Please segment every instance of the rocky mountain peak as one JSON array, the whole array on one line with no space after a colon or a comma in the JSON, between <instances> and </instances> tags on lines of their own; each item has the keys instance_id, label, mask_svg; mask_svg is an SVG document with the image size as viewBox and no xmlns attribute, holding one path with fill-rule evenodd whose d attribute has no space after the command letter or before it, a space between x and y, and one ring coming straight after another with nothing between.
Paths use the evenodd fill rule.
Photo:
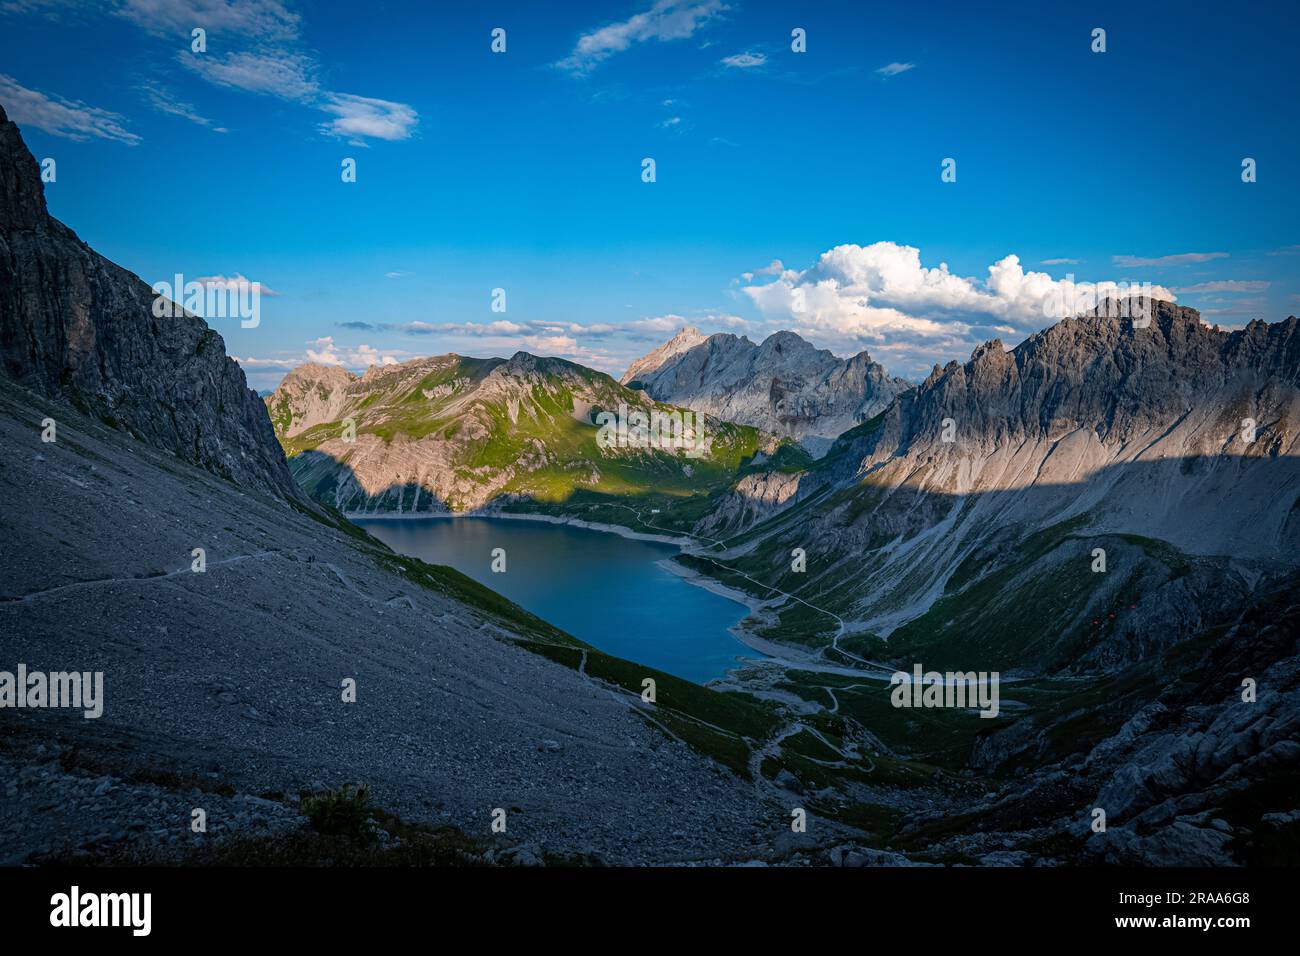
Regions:
<instances>
[{"instance_id":1,"label":"rocky mountain peak","mask_svg":"<svg viewBox=\"0 0 1300 956\"><path fill-rule=\"evenodd\" d=\"M0 110L0 373L34 392L69 403L79 411L246 487L264 489L285 497L300 498L261 400L247 385L242 369L227 356L221 336L195 315L153 316L153 291L147 283L91 250L74 232L48 214L37 163L23 141L18 127Z\"/></svg>"},{"instance_id":2,"label":"rocky mountain peak","mask_svg":"<svg viewBox=\"0 0 1300 956\"><path fill-rule=\"evenodd\" d=\"M1277 323L1255 322L1232 333L1205 325L1196 310L1164 301L1150 302L1149 324L1136 324L1101 307L1096 312L1063 321L1034 334L1009 352L998 339L976 347L968 362L936 366L909 401L890 408L887 427L875 433L866 452L875 460L904 450L937 447L945 420L953 420L961 435L987 454L997 447L1051 439L1075 431L1091 434L1110 448L1156 436L1183 419L1206 431L1187 454L1216 454L1246 417L1270 422L1271 441L1285 444L1291 431L1271 409L1282 387L1300 387L1300 322L1293 318Z\"/></svg>"},{"instance_id":3,"label":"rocky mountain peak","mask_svg":"<svg viewBox=\"0 0 1300 956\"><path fill-rule=\"evenodd\" d=\"M328 365L317 363L306 363L291 370L283 379L281 385L324 383L331 386L340 384L344 385L358 378L355 374L340 366Z\"/></svg>"},{"instance_id":4,"label":"rocky mountain peak","mask_svg":"<svg viewBox=\"0 0 1300 956\"><path fill-rule=\"evenodd\" d=\"M792 331L777 331L757 344L745 337L719 332L680 350L692 337L680 335L631 366L623 381L638 383L652 398L798 440L815 455L826 452L835 437L886 407L894 397L910 386L904 381L892 378L865 352L846 360L817 347Z\"/></svg>"},{"instance_id":5,"label":"rocky mountain peak","mask_svg":"<svg viewBox=\"0 0 1300 956\"><path fill-rule=\"evenodd\" d=\"M2 105L0 105L0 222L13 229L36 229L43 225L48 215L38 164L23 142L18 127L9 121Z\"/></svg>"},{"instance_id":6,"label":"rocky mountain peak","mask_svg":"<svg viewBox=\"0 0 1300 956\"><path fill-rule=\"evenodd\" d=\"M631 364L626 372L619 380L621 384L627 385L655 372L674 357L685 352L707 340L697 328L684 326L663 345Z\"/></svg>"}]
</instances>

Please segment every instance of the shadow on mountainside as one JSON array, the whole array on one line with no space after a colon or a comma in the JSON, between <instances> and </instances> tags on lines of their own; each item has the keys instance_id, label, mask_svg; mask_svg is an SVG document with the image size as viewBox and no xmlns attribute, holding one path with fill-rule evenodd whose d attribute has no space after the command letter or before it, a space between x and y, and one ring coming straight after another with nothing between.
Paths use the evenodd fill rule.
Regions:
<instances>
[{"instance_id":1,"label":"shadow on mountainside","mask_svg":"<svg viewBox=\"0 0 1300 956\"><path fill-rule=\"evenodd\" d=\"M839 629L837 617L849 623L836 647L875 659L927 651L938 665L1047 671L1112 670L1141 660L1156 648L1168 647L1239 610L1254 587L1300 565L1300 457L1220 455L1112 464L1077 482L1039 480L1022 488L951 494L904 484L888 488L869 475L848 487L818 487L760 524L730 536L719 530L697 538L702 554L682 560L702 572L765 599L794 594L809 605L785 599L775 625L757 629L766 638L813 648L826 647ZM684 534L718 503L718 496L628 498L586 492L555 503L501 498L505 510L565 514L650 532ZM306 488L315 499L353 514L447 513L418 483L405 482L364 497L346 463L333 461L337 482ZM806 571L793 571L790 553L798 547L806 555ZM1105 571L1093 571L1095 548L1106 549Z\"/></svg>"}]
</instances>

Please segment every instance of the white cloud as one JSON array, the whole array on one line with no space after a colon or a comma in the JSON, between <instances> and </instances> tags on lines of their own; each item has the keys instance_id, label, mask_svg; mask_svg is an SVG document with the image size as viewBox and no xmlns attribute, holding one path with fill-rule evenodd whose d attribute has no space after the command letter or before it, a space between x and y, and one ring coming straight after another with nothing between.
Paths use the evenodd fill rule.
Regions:
<instances>
[{"instance_id":1,"label":"white cloud","mask_svg":"<svg viewBox=\"0 0 1300 956\"><path fill-rule=\"evenodd\" d=\"M1053 258L1041 260L1039 264L1046 265L1075 265L1079 264L1080 260L1072 258Z\"/></svg>"},{"instance_id":2,"label":"white cloud","mask_svg":"<svg viewBox=\"0 0 1300 956\"><path fill-rule=\"evenodd\" d=\"M751 69L763 66L767 61L766 54L745 52L726 57L719 61L729 68L744 69Z\"/></svg>"},{"instance_id":3,"label":"white cloud","mask_svg":"<svg viewBox=\"0 0 1300 956\"><path fill-rule=\"evenodd\" d=\"M308 56L277 50L265 52L235 52L227 54L183 52L177 56L181 63L209 82L215 85L254 93L270 95L293 101L308 102L318 94L319 87L315 77L316 63Z\"/></svg>"},{"instance_id":4,"label":"white cloud","mask_svg":"<svg viewBox=\"0 0 1300 956\"><path fill-rule=\"evenodd\" d=\"M359 142L359 136L394 141L407 139L418 122L418 115L410 105L380 99L333 93L318 108L337 117L321 126L322 131L330 135L350 138L353 143Z\"/></svg>"},{"instance_id":5,"label":"white cloud","mask_svg":"<svg viewBox=\"0 0 1300 956\"><path fill-rule=\"evenodd\" d=\"M681 124L681 118L676 116L664 120L658 125L662 128L670 128L675 127Z\"/></svg>"},{"instance_id":6,"label":"white cloud","mask_svg":"<svg viewBox=\"0 0 1300 956\"><path fill-rule=\"evenodd\" d=\"M748 329L751 324L748 320L732 314L708 312L694 317L688 317L673 313L638 319L615 326L603 326L598 328L638 341L657 340L670 336L686 326L708 330L727 329ZM592 330L598 327L587 327Z\"/></svg>"},{"instance_id":7,"label":"white cloud","mask_svg":"<svg viewBox=\"0 0 1300 956\"><path fill-rule=\"evenodd\" d=\"M875 70L876 73L887 77L897 75L911 70L915 68L915 64L909 63L892 62Z\"/></svg>"},{"instance_id":8,"label":"white cloud","mask_svg":"<svg viewBox=\"0 0 1300 956\"><path fill-rule=\"evenodd\" d=\"M751 271L743 273L741 278L747 281L751 281L755 276L777 275L781 274L785 269L784 265L780 259L773 259L768 266Z\"/></svg>"},{"instance_id":9,"label":"white cloud","mask_svg":"<svg viewBox=\"0 0 1300 956\"><path fill-rule=\"evenodd\" d=\"M227 289L233 287L237 289L242 286L250 284L252 280L248 279L240 273L236 272L232 276L216 275L197 277L194 281L205 286ZM259 282L259 295L270 297L278 297L282 294Z\"/></svg>"},{"instance_id":10,"label":"white cloud","mask_svg":"<svg viewBox=\"0 0 1300 956\"><path fill-rule=\"evenodd\" d=\"M1211 253L1190 253L1176 254L1150 258L1127 255L1120 255L1112 256L1113 264L1122 268L1155 267L1201 263L1215 259L1226 258L1230 255L1225 252L1213 252Z\"/></svg>"},{"instance_id":11,"label":"white cloud","mask_svg":"<svg viewBox=\"0 0 1300 956\"><path fill-rule=\"evenodd\" d=\"M240 365L246 368L254 368L291 369L303 363L297 359L280 359L232 356Z\"/></svg>"},{"instance_id":12,"label":"white cloud","mask_svg":"<svg viewBox=\"0 0 1300 956\"><path fill-rule=\"evenodd\" d=\"M115 12L151 33L162 36L189 35L193 28L202 28L210 34L229 33L264 40L285 40L297 38L300 28L300 17L286 8L279 0L122 0Z\"/></svg>"},{"instance_id":13,"label":"white cloud","mask_svg":"<svg viewBox=\"0 0 1300 956\"><path fill-rule=\"evenodd\" d=\"M383 325L384 330L400 331L416 335L425 335L438 333L468 336L488 336L517 335L528 331L529 326L504 320L499 320L489 323L430 323L422 321L415 321L394 325Z\"/></svg>"},{"instance_id":14,"label":"white cloud","mask_svg":"<svg viewBox=\"0 0 1300 956\"><path fill-rule=\"evenodd\" d=\"M388 365L397 364L398 360L394 354L383 353L369 345L363 344L354 347L340 348L335 342L332 336L327 336L309 342L305 360L319 364L339 366L355 370L362 370L373 365Z\"/></svg>"},{"instance_id":15,"label":"white cloud","mask_svg":"<svg viewBox=\"0 0 1300 956\"><path fill-rule=\"evenodd\" d=\"M868 246L840 245L823 253L812 267L801 272L783 268L773 281L742 286L770 326L784 327L846 350L868 345L875 351L900 354L900 368L915 373L918 357L933 354L951 357L994 337L1020 338L1068 315L1088 310L1098 297L1127 292L1128 286L1113 282L1077 283L1070 279L1055 280L1045 272L1026 272L1016 255L1009 255L991 265L984 280L956 275L942 262L935 267L922 266L919 248L879 241ZM1154 298L1174 299L1169 289L1153 285L1145 291Z\"/></svg>"},{"instance_id":16,"label":"white cloud","mask_svg":"<svg viewBox=\"0 0 1300 956\"><path fill-rule=\"evenodd\" d=\"M322 70L315 56L304 50L301 40L301 18L278 0L125 0L116 12L156 36L188 35L194 27L235 38L198 54L186 49L175 56L188 69L215 86L274 97L312 107L334 117L319 125L323 134L342 137L359 146L368 138L396 141L408 139L419 120L416 111L405 103L321 89L318 77ZM207 126L211 124L187 104L173 102L162 94L150 97L154 107Z\"/></svg>"},{"instance_id":17,"label":"white cloud","mask_svg":"<svg viewBox=\"0 0 1300 956\"><path fill-rule=\"evenodd\" d=\"M142 139L122 127L124 118L119 114L24 87L7 74L0 74L0 102L5 108L10 120L21 125L33 126L53 135L80 141L94 137L123 143L127 145L137 145Z\"/></svg>"},{"instance_id":18,"label":"white cloud","mask_svg":"<svg viewBox=\"0 0 1300 956\"><path fill-rule=\"evenodd\" d=\"M572 354L578 349L578 343L575 338L568 336L524 336L522 341L528 351L549 354Z\"/></svg>"},{"instance_id":19,"label":"white cloud","mask_svg":"<svg viewBox=\"0 0 1300 956\"><path fill-rule=\"evenodd\" d=\"M1271 285L1270 281L1254 280L1222 280L1199 283L1189 286L1176 288L1172 291L1180 293L1252 293L1266 291Z\"/></svg>"},{"instance_id":20,"label":"white cloud","mask_svg":"<svg viewBox=\"0 0 1300 956\"><path fill-rule=\"evenodd\" d=\"M607 25L581 36L571 54L556 65L577 74L584 74L612 55L626 50L634 44L653 40L664 41L690 38L699 27L719 16L728 7L720 0L657 0L650 8L625 20Z\"/></svg>"}]
</instances>

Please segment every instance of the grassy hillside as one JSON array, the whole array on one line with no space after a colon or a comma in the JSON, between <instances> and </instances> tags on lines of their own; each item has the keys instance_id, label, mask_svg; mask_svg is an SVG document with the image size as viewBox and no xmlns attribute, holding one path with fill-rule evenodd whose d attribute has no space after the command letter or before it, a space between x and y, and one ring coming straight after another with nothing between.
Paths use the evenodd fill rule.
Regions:
<instances>
[{"instance_id":1,"label":"grassy hillside","mask_svg":"<svg viewBox=\"0 0 1300 956\"><path fill-rule=\"evenodd\" d=\"M300 484L317 499L345 510L462 510L504 500L561 508L580 494L620 498L651 495L685 498L727 485L767 442L757 429L707 419L685 435L688 447L601 447L597 415L621 409L682 419L687 412L623 387L607 375L564 360L520 355L508 360L443 356L370 370L362 379L308 366L291 374L266 402L278 436ZM699 434L708 441L703 454L688 454L689 445Z\"/></svg>"}]
</instances>

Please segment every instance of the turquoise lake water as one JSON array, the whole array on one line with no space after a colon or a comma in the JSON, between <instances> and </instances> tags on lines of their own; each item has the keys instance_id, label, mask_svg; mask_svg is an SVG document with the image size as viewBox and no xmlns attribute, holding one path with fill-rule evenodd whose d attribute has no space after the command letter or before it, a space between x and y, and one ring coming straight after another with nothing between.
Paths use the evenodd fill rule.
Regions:
<instances>
[{"instance_id":1,"label":"turquoise lake water","mask_svg":"<svg viewBox=\"0 0 1300 956\"><path fill-rule=\"evenodd\" d=\"M532 521L492 518L352 519L396 551L435 564L449 565L498 592L538 616L599 649L699 683L723 676L742 657L762 657L735 639L727 630L747 614L745 606L682 580L655 563L678 553L675 546L626 538L611 533ZM493 548L506 549L506 571L495 574L491 569Z\"/></svg>"}]
</instances>

